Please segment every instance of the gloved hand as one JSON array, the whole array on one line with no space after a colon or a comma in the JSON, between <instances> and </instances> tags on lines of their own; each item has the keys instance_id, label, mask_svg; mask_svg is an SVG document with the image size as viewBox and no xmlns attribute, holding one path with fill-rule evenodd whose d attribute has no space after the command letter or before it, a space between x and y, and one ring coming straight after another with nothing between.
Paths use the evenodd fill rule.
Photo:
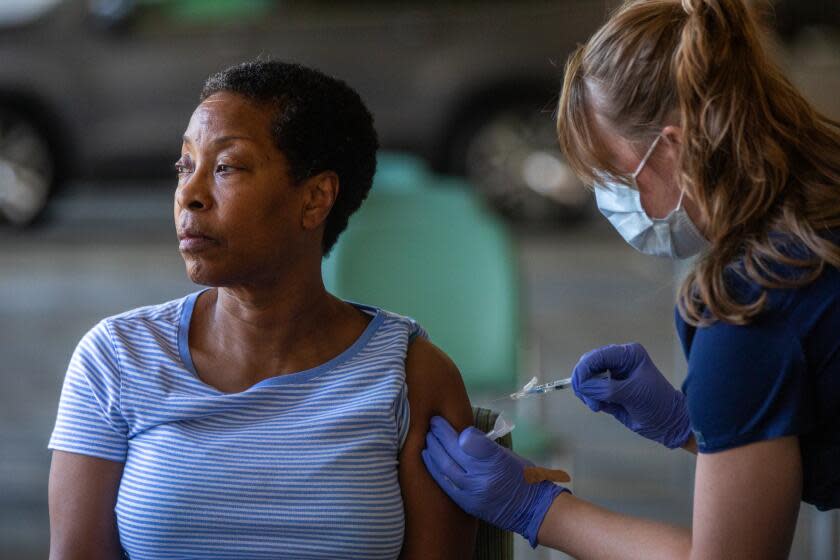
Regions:
<instances>
[{"instance_id":1,"label":"gloved hand","mask_svg":"<svg viewBox=\"0 0 840 560\"><path fill-rule=\"evenodd\" d=\"M593 411L603 411L609 413L631 430L642 436L672 448L680 447L687 442L691 434L690 424L684 395L670 384L652 362L642 345L634 343L623 345L610 345L584 354L576 366L572 376L572 386L575 393ZM609 371L610 377L602 376Z\"/></svg>"},{"instance_id":2,"label":"gloved hand","mask_svg":"<svg viewBox=\"0 0 840 560\"><path fill-rule=\"evenodd\" d=\"M473 427L467 428L459 435L444 418L436 416L431 419L431 428L426 439L427 448L422 451L422 457L430 474L446 493L466 512L500 528L519 533L527 539L532 547L536 547L538 531L549 508L558 494L569 490L546 481L529 485L524 479L524 468L533 464L487 438L484 433Z\"/></svg>"}]
</instances>

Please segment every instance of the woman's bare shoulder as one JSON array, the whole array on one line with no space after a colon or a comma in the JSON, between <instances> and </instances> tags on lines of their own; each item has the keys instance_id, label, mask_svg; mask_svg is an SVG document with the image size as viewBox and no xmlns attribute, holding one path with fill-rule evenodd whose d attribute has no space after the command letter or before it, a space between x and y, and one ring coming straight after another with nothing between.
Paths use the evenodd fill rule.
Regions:
<instances>
[{"instance_id":1,"label":"woman's bare shoulder","mask_svg":"<svg viewBox=\"0 0 840 560\"><path fill-rule=\"evenodd\" d=\"M406 382L409 388L409 398L412 409L424 416L442 415L448 418L456 429L462 429L472 424L472 411L464 384L457 366L447 354L428 340L421 337L415 337L409 345L406 363Z\"/></svg>"},{"instance_id":2,"label":"woman's bare shoulder","mask_svg":"<svg viewBox=\"0 0 840 560\"><path fill-rule=\"evenodd\" d=\"M456 429L461 430L473 424L472 409L457 366L445 353L423 337L416 336L410 344L405 366L410 412L410 427L399 458L400 485L404 499L406 520L404 542L401 560L430 559L446 560L472 557L475 538L476 522L445 495L427 472L421 458L430 418L435 415L444 416Z\"/></svg>"}]
</instances>

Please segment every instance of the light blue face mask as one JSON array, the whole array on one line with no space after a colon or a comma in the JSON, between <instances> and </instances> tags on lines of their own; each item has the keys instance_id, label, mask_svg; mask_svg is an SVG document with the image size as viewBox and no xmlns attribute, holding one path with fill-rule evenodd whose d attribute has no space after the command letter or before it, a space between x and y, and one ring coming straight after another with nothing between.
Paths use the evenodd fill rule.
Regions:
<instances>
[{"instance_id":1,"label":"light blue face mask","mask_svg":"<svg viewBox=\"0 0 840 560\"><path fill-rule=\"evenodd\" d=\"M682 191L676 208L663 218L649 218L642 205L636 180L662 136L658 136L652 144L631 177L635 188L616 182L606 182L595 187L595 195L598 208L625 240L629 244L642 253L676 259L683 259L697 254L710 245L692 221L682 206L684 191Z\"/></svg>"}]
</instances>

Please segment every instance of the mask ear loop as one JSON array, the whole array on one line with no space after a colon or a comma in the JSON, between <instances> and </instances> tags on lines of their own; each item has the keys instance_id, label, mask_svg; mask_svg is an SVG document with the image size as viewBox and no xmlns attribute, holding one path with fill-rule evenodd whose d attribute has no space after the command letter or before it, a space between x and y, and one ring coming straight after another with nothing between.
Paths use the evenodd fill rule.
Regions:
<instances>
[{"instance_id":1,"label":"mask ear loop","mask_svg":"<svg viewBox=\"0 0 840 560\"><path fill-rule=\"evenodd\" d=\"M661 132L652 143L645 154L634 172L631 176L637 191L638 191L637 177L641 172L651 156L654 150L663 136L662 136ZM669 214L679 211L682 207L683 200L686 192L684 188L681 190L677 205Z\"/></svg>"},{"instance_id":2,"label":"mask ear loop","mask_svg":"<svg viewBox=\"0 0 840 560\"><path fill-rule=\"evenodd\" d=\"M682 207L683 201L685 196L686 190L685 188L682 188L680 192L680 196L678 200L677 206L675 207L674 211L679 211Z\"/></svg>"},{"instance_id":3,"label":"mask ear loop","mask_svg":"<svg viewBox=\"0 0 840 560\"><path fill-rule=\"evenodd\" d=\"M633 180L634 184L638 191L638 186L636 183L637 178L643 169L662 137L661 133L656 138L648 149L634 172L631 176Z\"/></svg>"}]
</instances>

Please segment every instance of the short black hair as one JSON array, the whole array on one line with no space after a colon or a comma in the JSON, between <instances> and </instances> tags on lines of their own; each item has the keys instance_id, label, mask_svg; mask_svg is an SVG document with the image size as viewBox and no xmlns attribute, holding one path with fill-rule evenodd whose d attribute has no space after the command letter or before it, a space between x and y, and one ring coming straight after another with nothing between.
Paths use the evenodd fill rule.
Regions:
<instances>
[{"instance_id":1,"label":"short black hair","mask_svg":"<svg viewBox=\"0 0 840 560\"><path fill-rule=\"evenodd\" d=\"M379 145L371 114L358 93L343 81L302 65L272 60L255 60L230 67L209 77L200 93L200 102L218 92L231 92L273 108L275 113L270 125L274 141L289 163L291 179L295 184L324 171L335 171L340 181L339 194L326 220L322 248L323 255L327 255L347 226L349 218L360 206L369 193L376 167L376 153Z\"/></svg>"}]
</instances>

